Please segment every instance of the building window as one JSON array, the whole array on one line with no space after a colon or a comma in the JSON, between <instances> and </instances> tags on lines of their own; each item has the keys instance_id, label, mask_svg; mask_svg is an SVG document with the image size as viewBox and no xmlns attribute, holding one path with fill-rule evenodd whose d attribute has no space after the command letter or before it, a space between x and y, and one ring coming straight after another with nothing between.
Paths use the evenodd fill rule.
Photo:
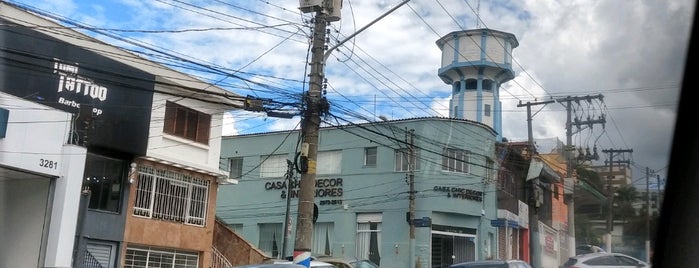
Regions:
<instances>
[{"instance_id":1,"label":"building window","mask_svg":"<svg viewBox=\"0 0 699 268\"><path fill-rule=\"evenodd\" d=\"M281 246L283 239L283 227L281 223L264 223L259 225L259 249L271 256L275 258L281 258L286 256L280 256L282 247Z\"/></svg>"},{"instance_id":2,"label":"building window","mask_svg":"<svg viewBox=\"0 0 699 268\"><path fill-rule=\"evenodd\" d=\"M89 189L91 193L88 208L93 209L115 212L119 212L122 193L122 183L126 166L126 161L88 153L85 168L85 177L83 183L83 189Z\"/></svg>"},{"instance_id":3,"label":"building window","mask_svg":"<svg viewBox=\"0 0 699 268\"><path fill-rule=\"evenodd\" d=\"M492 91L493 87L493 81L488 79L486 79L482 81L483 85L482 84L482 89L485 91Z\"/></svg>"},{"instance_id":4,"label":"building window","mask_svg":"<svg viewBox=\"0 0 699 268\"><path fill-rule=\"evenodd\" d=\"M172 102L167 101L166 104L166 108L164 126L163 132L168 134L187 139L204 144L208 144L211 119L211 115L194 110Z\"/></svg>"},{"instance_id":5,"label":"building window","mask_svg":"<svg viewBox=\"0 0 699 268\"><path fill-rule=\"evenodd\" d=\"M332 256L332 249L334 229L334 224L331 222L318 222L313 225L314 231L312 236L313 242L312 255L317 256Z\"/></svg>"},{"instance_id":6,"label":"building window","mask_svg":"<svg viewBox=\"0 0 699 268\"><path fill-rule=\"evenodd\" d=\"M260 173L260 178L283 178L286 173L288 168L287 161L287 157L286 153L281 155L265 155L261 156Z\"/></svg>"},{"instance_id":7,"label":"building window","mask_svg":"<svg viewBox=\"0 0 699 268\"><path fill-rule=\"evenodd\" d=\"M458 81L453 83L453 94L458 94L461 90L461 85L460 81Z\"/></svg>"},{"instance_id":8,"label":"building window","mask_svg":"<svg viewBox=\"0 0 699 268\"><path fill-rule=\"evenodd\" d=\"M319 175L337 175L341 174L342 154L342 150L334 150L332 151L324 151L318 152L317 157L317 169L316 173Z\"/></svg>"},{"instance_id":9,"label":"building window","mask_svg":"<svg viewBox=\"0 0 699 268\"><path fill-rule=\"evenodd\" d=\"M195 252L190 252L167 249L159 249L148 247L130 247L127 248L125 259L125 268L136 268L159 267L195 268L198 268L198 254Z\"/></svg>"},{"instance_id":10,"label":"building window","mask_svg":"<svg viewBox=\"0 0 699 268\"><path fill-rule=\"evenodd\" d=\"M478 80L474 79L467 79L465 82L465 89L468 90L477 90Z\"/></svg>"},{"instance_id":11,"label":"building window","mask_svg":"<svg viewBox=\"0 0 699 268\"><path fill-rule=\"evenodd\" d=\"M465 150L450 148L444 148L442 156L442 170L445 171L455 172L468 173L469 171L469 152Z\"/></svg>"},{"instance_id":12,"label":"building window","mask_svg":"<svg viewBox=\"0 0 699 268\"><path fill-rule=\"evenodd\" d=\"M491 115L491 105L489 104L485 104L484 107L484 116L486 116L490 117Z\"/></svg>"},{"instance_id":13,"label":"building window","mask_svg":"<svg viewBox=\"0 0 699 268\"><path fill-rule=\"evenodd\" d=\"M367 147L365 148L364 149L364 166L366 166L375 167L377 163L377 147Z\"/></svg>"},{"instance_id":14,"label":"building window","mask_svg":"<svg viewBox=\"0 0 699 268\"><path fill-rule=\"evenodd\" d=\"M362 213L357 215L357 225L356 248L356 257L359 259L368 259L377 264L380 265L381 253L380 255L381 236L381 231L382 213Z\"/></svg>"},{"instance_id":15,"label":"building window","mask_svg":"<svg viewBox=\"0 0 699 268\"><path fill-rule=\"evenodd\" d=\"M154 168L154 167L143 165L139 167L139 174L136 189L136 194L133 214L136 216L179 222L186 224L198 226L204 226L206 222L208 203L208 195L210 186L210 182L202 178L168 170Z\"/></svg>"},{"instance_id":16,"label":"building window","mask_svg":"<svg viewBox=\"0 0 699 268\"><path fill-rule=\"evenodd\" d=\"M395 172L406 172L411 170L410 165L411 161L409 149L399 149L394 151L395 163ZM415 150L412 158L412 162L414 165L413 171L420 170L420 162L418 161L419 157L419 151Z\"/></svg>"},{"instance_id":17,"label":"building window","mask_svg":"<svg viewBox=\"0 0 699 268\"><path fill-rule=\"evenodd\" d=\"M232 179L241 179L242 175L243 165L242 167L243 162L243 158L241 157L238 157L234 158L230 158L229 161L229 178Z\"/></svg>"},{"instance_id":18,"label":"building window","mask_svg":"<svg viewBox=\"0 0 699 268\"><path fill-rule=\"evenodd\" d=\"M494 176L493 178L494 170L494 161L490 159L486 159L485 172L485 179L486 183L489 183L494 181Z\"/></svg>"}]
</instances>

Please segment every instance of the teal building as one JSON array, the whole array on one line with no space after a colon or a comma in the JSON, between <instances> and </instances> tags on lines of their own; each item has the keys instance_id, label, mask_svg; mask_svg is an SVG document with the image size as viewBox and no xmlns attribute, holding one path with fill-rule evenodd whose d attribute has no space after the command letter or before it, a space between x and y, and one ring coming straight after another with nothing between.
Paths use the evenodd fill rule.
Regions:
<instances>
[{"instance_id":1,"label":"teal building","mask_svg":"<svg viewBox=\"0 0 699 268\"><path fill-rule=\"evenodd\" d=\"M315 197L317 212L312 239L312 253L315 257L328 255L370 259L384 268L404 268L416 263L423 267L446 267L450 264L464 261L488 259L497 256L497 227L491 226L491 220L497 219L496 190L497 159L495 155L495 146L498 135L489 125L465 119L433 117L419 118L325 127L320 129ZM219 186L216 216L271 257L291 256L293 252L300 176L298 154L301 148L298 130L227 136L222 139L221 168L230 172L230 178L238 179L238 184ZM414 207L414 240L410 236L409 213ZM414 191L409 190L412 182Z\"/></svg>"}]
</instances>

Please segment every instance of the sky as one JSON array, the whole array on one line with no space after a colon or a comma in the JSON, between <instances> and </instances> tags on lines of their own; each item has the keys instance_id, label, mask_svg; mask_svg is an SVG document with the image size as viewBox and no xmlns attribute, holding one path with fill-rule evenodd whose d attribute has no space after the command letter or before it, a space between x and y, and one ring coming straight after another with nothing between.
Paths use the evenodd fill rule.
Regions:
<instances>
[{"instance_id":1,"label":"sky","mask_svg":"<svg viewBox=\"0 0 699 268\"><path fill-rule=\"evenodd\" d=\"M612 149L630 149L634 151L624 157L632 162L634 183L645 185L645 168L650 168L665 181L687 48L695 4L693 0L646 1L536 0L511 1L445 0L412 0L403 5L401 0L344 0L340 20L330 24L329 46L346 41L329 55L325 69L327 81L326 95L331 104L331 113L353 122L377 121L380 115L391 120L427 116L447 116L451 89L436 76L442 54L435 41L453 31L486 28L514 34L519 44L512 53L516 78L500 86L503 109L503 136L512 141L525 141L527 137L526 108L517 104L572 96L603 95L603 102L582 103L576 114L584 117L605 115L607 123L576 131L572 144L585 148L598 147L601 165L608 156L601 150ZM121 47L143 51L141 44L187 59L175 67L243 96L255 96L288 103L298 102L298 95L308 88L307 65L312 13L302 14L298 8L299 1L281 0L100 0L17 0L9 1L137 41L127 42L96 35L99 39ZM223 136L298 128L300 116L284 119L246 111L233 111L225 115ZM556 139L565 142L566 111L561 103L533 106L533 133L541 151L551 147ZM398 8L351 39L346 38L400 4ZM216 74L201 66L223 70L248 81ZM286 106L286 112L294 112L293 107Z\"/></svg>"}]
</instances>

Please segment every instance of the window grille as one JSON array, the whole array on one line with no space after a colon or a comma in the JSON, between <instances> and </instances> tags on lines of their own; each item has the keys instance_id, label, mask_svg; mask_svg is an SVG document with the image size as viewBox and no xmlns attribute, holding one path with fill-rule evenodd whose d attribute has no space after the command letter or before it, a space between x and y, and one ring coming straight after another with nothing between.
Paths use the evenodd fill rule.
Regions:
<instances>
[{"instance_id":1,"label":"window grille","mask_svg":"<svg viewBox=\"0 0 699 268\"><path fill-rule=\"evenodd\" d=\"M191 225L204 226L206 222L206 218L208 203L208 194L210 186L210 182L202 178L192 176L168 170L154 168L154 167L143 165L139 167L139 178L137 182L136 197L133 214L141 217L154 218L178 222Z\"/></svg>"},{"instance_id":2,"label":"window grille","mask_svg":"<svg viewBox=\"0 0 699 268\"><path fill-rule=\"evenodd\" d=\"M260 156L261 165L260 166L260 178L283 178L287 171L288 166L286 161L288 156L285 153L280 155L264 155Z\"/></svg>"},{"instance_id":3,"label":"window grille","mask_svg":"<svg viewBox=\"0 0 699 268\"><path fill-rule=\"evenodd\" d=\"M189 252L164 249L133 247L128 247L125 256L125 264L124 268L137 268L160 267L193 268L198 268L198 254L194 252Z\"/></svg>"}]
</instances>

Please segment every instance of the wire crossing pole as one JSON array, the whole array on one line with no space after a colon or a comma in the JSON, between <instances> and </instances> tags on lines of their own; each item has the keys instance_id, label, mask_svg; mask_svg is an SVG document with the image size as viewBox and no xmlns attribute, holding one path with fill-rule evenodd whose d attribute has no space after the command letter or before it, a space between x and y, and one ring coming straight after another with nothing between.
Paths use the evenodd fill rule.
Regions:
<instances>
[{"instance_id":1,"label":"wire crossing pole","mask_svg":"<svg viewBox=\"0 0 699 268\"><path fill-rule=\"evenodd\" d=\"M645 229L646 234L645 245L646 258L646 262L650 263L650 253L651 249L650 242L650 192L649 182L650 178L650 173L655 171L651 171L650 168L646 167L646 191L645 195L646 203L646 212L645 225L646 231Z\"/></svg>"},{"instance_id":2,"label":"wire crossing pole","mask_svg":"<svg viewBox=\"0 0 699 268\"><path fill-rule=\"evenodd\" d=\"M340 11L342 7L342 0L300 0L300 10L305 13L316 12L311 48L311 57L309 78L309 91L305 97L306 109L303 114L301 130L303 136L303 140L300 157L302 167L298 204L297 225L293 257L294 263L310 267L312 243L314 203L317 157L318 143L321 115L329 111L329 103L321 96L324 79L324 69L326 60L332 51L396 9L410 0L405 0L345 39L326 51L326 36L327 26L330 22L340 20Z\"/></svg>"},{"instance_id":3,"label":"wire crossing pole","mask_svg":"<svg viewBox=\"0 0 699 268\"><path fill-rule=\"evenodd\" d=\"M416 161L414 145L414 130L410 129L406 134L408 136L407 138L409 153L408 159L409 177L409 240L410 252L409 259L409 268L417 268L415 261L416 244L415 243L415 197L414 176L416 163L414 162Z\"/></svg>"},{"instance_id":4,"label":"wire crossing pole","mask_svg":"<svg viewBox=\"0 0 699 268\"><path fill-rule=\"evenodd\" d=\"M579 120L573 120L572 115L572 108L573 102L579 103L581 101L590 101L594 99L602 100L604 95L598 94L600 95L577 97L572 97L570 96L558 99L557 102L561 103L565 102L565 106L567 111L566 132L566 145L565 149L566 165L566 177L564 183L564 189L570 189L570 194L565 194L565 198L568 202L567 206L568 230L568 256L571 257L576 255L576 241L575 234L576 230L575 225L575 204L574 200L575 196L575 179L573 176L574 167L578 164L574 162L573 153L574 149L572 143L573 125L579 126L584 125L592 126L594 124L603 124L607 123L604 117L597 119L583 121Z\"/></svg>"},{"instance_id":5,"label":"wire crossing pole","mask_svg":"<svg viewBox=\"0 0 699 268\"><path fill-rule=\"evenodd\" d=\"M320 123L320 110L321 89L323 81L323 61L325 49L325 45L327 22L326 15L320 10L315 17L311 51L312 57L310 64L310 70L309 89L305 97L306 107L302 120L302 128L303 142L300 157L301 159L302 171L299 191L297 223L293 256L293 262L310 268L312 242L314 202L317 159L318 140Z\"/></svg>"},{"instance_id":6,"label":"wire crossing pole","mask_svg":"<svg viewBox=\"0 0 699 268\"><path fill-rule=\"evenodd\" d=\"M541 266L541 247L539 231L539 209L537 205L537 196L539 180L538 178L532 180L526 184L529 208L528 212L530 240L529 239L530 253L530 261L533 267L537 267ZM532 157L536 154L536 149L534 145L532 125L533 116L532 114L531 107L535 105L544 105L555 102L553 99L549 101L537 102L526 102L524 105L521 101L516 107L521 107L526 106L527 110L528 142L528 148L530 159L530 161L534 161ZM509 241L509 236L506 235L506 245ZM509 228L505 227L506 234ZM509 244L508 246L508 252L510 249Z\"/></svg>"},{"instance_id":7,"label":"wire crossing pole","mask_svg":"<svg viewBox=\"0 0 699 268\"><path fill-rule=\"evenodd\" d=\"M630 161L626 160L622 160L614 161L613 159L615 154L620 153L631 153L634 151L631 149L611 149L607 150L602 151L609 154L609 174L607 177L607 191L608 197L606 225L605 244L605 251L612 253L612 245L613 217L614 190L613 188L612 181L614 179L613 168L614 163L622 164L623 163L630 164Z\"/></svg>"}]
</instances>

